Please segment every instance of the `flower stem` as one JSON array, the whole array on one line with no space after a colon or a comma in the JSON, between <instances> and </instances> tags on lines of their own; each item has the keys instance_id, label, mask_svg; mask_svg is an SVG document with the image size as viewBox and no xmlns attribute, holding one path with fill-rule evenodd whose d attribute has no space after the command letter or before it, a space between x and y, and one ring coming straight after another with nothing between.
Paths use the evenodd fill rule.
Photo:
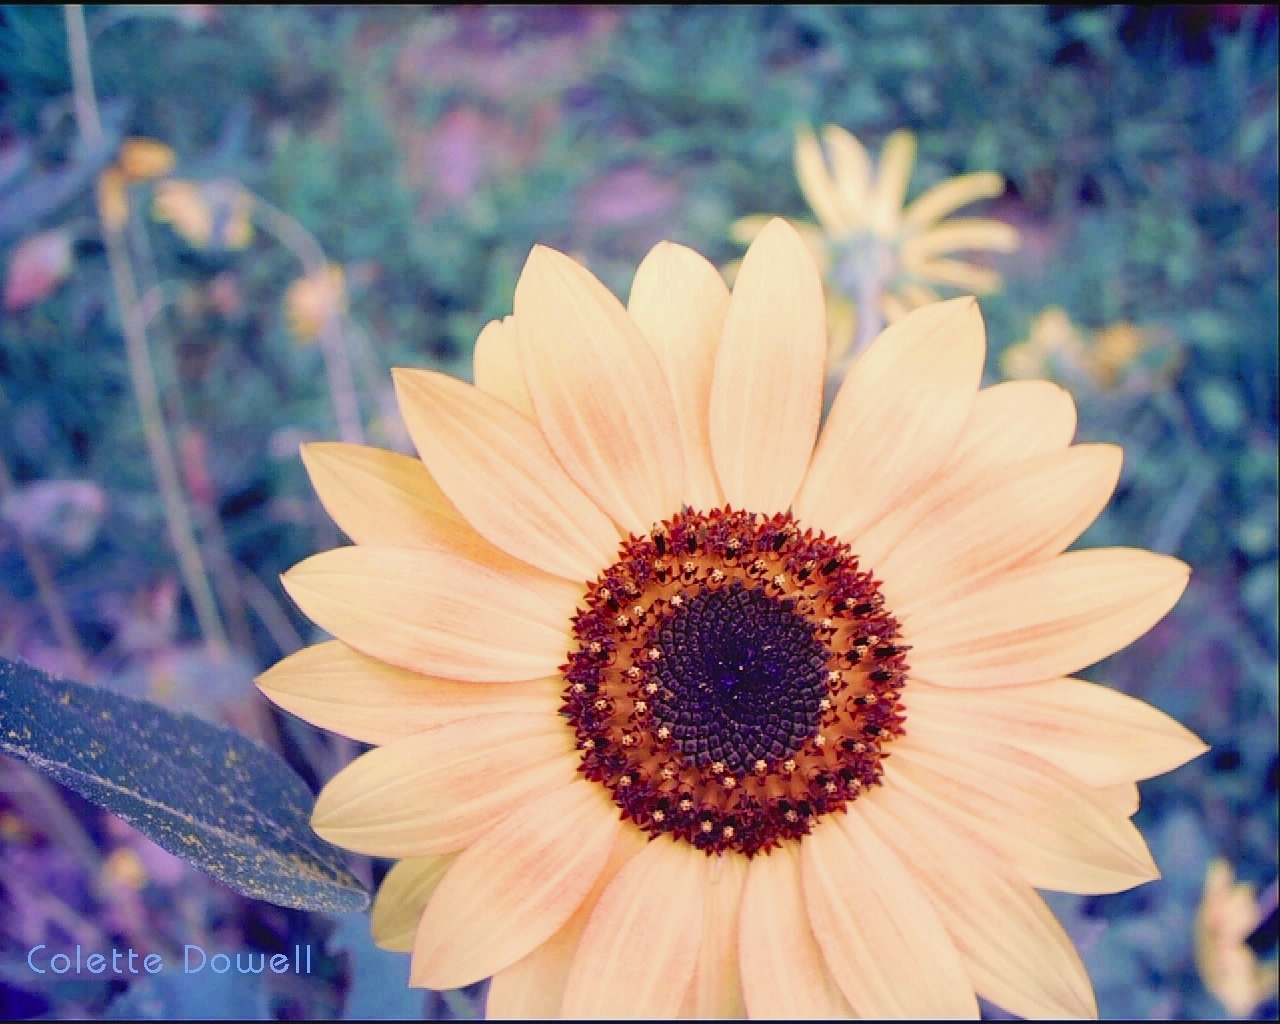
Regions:
<instances>
[{"instance_id":1,"label":"flower stem","mask_svg":"<svg viewBox=\"0 0 1280 1024\"><path fill-rule=\"evenodd\" d=\"M132 270L120 225L103 221L103 228L109 266L120 312L133 389L143 421L145 438L163 503L170 540L178 557L179 566L206 645L218 656L226 652L228 642L198 546L165 427ZM64 10L73 78L75 107L80 131L92 148L102 143L103 134L94 87L82 5L64 5Z\"/></svg>"},{"instance_id":2,"label":"flower stem","mask_svg":"<svg viewBox=\"0 0 1280 1024\"><path fill-rule=\"evenodd\" d=\"M67 613L56 586L53 575L38 545L28 538L22 529L16 529L20 550L36 585L38 597L60 646L73 660L77 673L87 679L87 659L79 638ZM0 500L12 490L12 480L4 462L0 459Z\"/></svg>"},{"instance_id":3,"label":"flower stem","mask_svg":"<svg viewBox=\"0 0 1280 1024\"><path fill-rule=\"evenodd\" d=\"M349 355L346 347L339 316L331 311L322 326L319 338L340 441L363 445L364 436ZM329 263L316 238L296 219L255 194L249 193L252 198L256 223L297 256L308 276L324 274Z\"/></svg>"}]
</instances>

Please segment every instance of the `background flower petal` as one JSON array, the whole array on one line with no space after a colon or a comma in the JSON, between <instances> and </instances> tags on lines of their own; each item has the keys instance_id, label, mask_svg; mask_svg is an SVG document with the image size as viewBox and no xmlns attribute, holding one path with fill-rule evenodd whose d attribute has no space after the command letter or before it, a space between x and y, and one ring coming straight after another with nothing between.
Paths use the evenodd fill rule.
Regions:
<instances>
[{"instance_id":1,"label":"background flower petal","mask_svg":"<svg viewBox=\"0 0 1280 1024\"><path fill-rule=\"evenodd\" d=\"M406 858L399 861L388 871L380 886L371 911L370 927L375 943L385 949L406 953L411 951L422 912L432 892L455 858L453 853L435 856Z\"/></svg>"}]
</instances>

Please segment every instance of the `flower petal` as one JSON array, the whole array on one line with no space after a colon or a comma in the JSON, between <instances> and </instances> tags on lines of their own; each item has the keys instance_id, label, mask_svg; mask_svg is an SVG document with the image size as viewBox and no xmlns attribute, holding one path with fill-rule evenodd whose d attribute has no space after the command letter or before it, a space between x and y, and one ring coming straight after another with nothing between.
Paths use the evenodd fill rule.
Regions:
<instances>
[{"instance_id":1,"label":"flower petal","mask_svg":"<svg viewBox=\"0 0 1280 1024\"><path fill-rule=\"evenodd\" d=\"M739 968L747 1008L752 1018L803 1019L852 1018L855 1014L833 979L811 930L802 891L798 846L788 843L750 861L742 902L739 930Z\"/></svg>"},{"instance_id":2,"label":"flower petal","mask_svg":"<svg viewBox=\"0 0 1280 1024\"><path fill-rule=\"evenodd\" d=\"M517 962L554 935L583 902L606 865L620 827L617 810L598 783L579 779L524 805L496 823L481 838L462 852L435 890L422 917L413 951L411 984L440 990L462 987L492 975Z\"/></svg>"},{"instance_id":3,"label":"flower petal","mask_svg":"<svg viewBox=\"0 0 1280 1024\"><path fill-rule=\"evenodd\" d=\"M517 558L563 578L581 581L593 578L616 557L620 536L610 520L566 475L538 428L499 400L442 373L401 369L394 371L398 400L414 443L435 480L466 519L491 542Z\"/></svg>"},{"instance_id":4,"label":"flower petal","mask_svg":"<svg viewBox=\"0 0 1280 1024\"><path fill-rule=\"evenodd\" d=\"M313 725L376 746L460 719L502 712L557 715L564 685L560 677L523 682L499 684L465 683L425 676L364 656L337 641L310 646L275 664L257 679L257 686L271 701Z\"/></svg>"},{"instance_id":5,"label":"flower petal","mask_svg":"<svg viewBox=\"0 0 1280 1024\"><path fill-rule=\"evenodd\" d=\"M868 219L873 230L883 237L892 237L899 232L903 206L915 160L916 150L916 139L913 133L903 128L894 132L885 140L880 153L876 180L870 199Z\"/></svg>"},{"instance_id":6,"label":"flower petal","mask_svg":"<svg viewBox=\"0 0 1280 1024\"><path fill-rule=\"evenodd\" d=\"M968 298L930 305L914 311L885 330L852 367L835 400L795 505L796 516L828 533L853 538L868 527L918 485L930 478L948 459L969 416L980 381L985 347L985 330L976 302Z\"/></svg>"},{"instance_id":7,"label":"flower petal","mask_svg":"<svg viewBox=\"0 0 1280 1024\"><path fill-rule=\"evenodd\" d=\"M732 506L768 515L788 509L804 476L817 433L821 409L827 332L821 281L803 240L784 220L773 219L746 253L733 290L716 361L710 400L710 437L715 466L726 501Z\"/></svg>"},{"instance_id":8,"label":"flower petal","mask_svg":"<svg viewBox=\"0 0 1280 1024\"><path fill-rule=\"evenodd\" d=\"M905 269L912 272L930 258L962 250L975 250L1011 252L1018 248L1020 240L1017 230L1003 222L985 218L956 218L905 241L899 251Z\"/></svg>"},{"instance_id":9,"label":"flower petal","mask_svg":"<svg viewBox=\"0 0 1280 1024\"><path fill-rule=\"evenodd\" d=\"M800 843L801 877L810 924L830 971L856 1013L863 1018L978 1019L978 1009L974 992L955 947L929 901L898 857L855 816L836 814L821 821Z\"/></svg>"},{"instance_id":10,"label":"flower petal","mask_svg":"<svg viewBox=\"0 0 1280 1024\"><path fill-rule=\"evenodd\" d=\"M592 890L573 914L553 936L517 962L495 973L488 990L486 1012L487 1019L526 1019L559 1017L569 972L583 932L600 896L620 870L646 846L647 835L638 829L624 827L617 830L613 849Z\"/></svg>"},{"instance_id":11,"label":"flower petal","mask_svg":"<svg viewBox=\"0 0 1280 1024\"><path fill-rule=\"evenodd\" d=\"M922 602L939 600L1011 568L1052 558L1074 542L1105 508L1119 478L1123 452L1114 445L1078 445L992 472L941 506L873 566L892 608L900 615Z\"/></svg>"},{"instance_id":12,"label":"flower petal","mask_svg":"<svg viewBox=\"0 0 1280 1024\"><path fill-rule=\"evenodd\" d=\"M1067 390L1046 381L1005 382L979 391L951 455L935 475L923 478L913 489L853 541L861 558L873 568L896 543L990 474L1021 461L1068 447L1076 427L1075 404Z\"/></svg>"},{"instance_id":13,"label":"flower petal","mask_svg":"<svg viewBox=\"0 0 1280 1024\"><path fill-rule=\"evenodd\" d=\"M984 834L1016 866L1023 877L1035 888L1089 894L1119 892L1160 876L1140 833L1128 819L1116 814L1107 801L1054 766L1020 750L970 734L964 739L926 728L923 722L912 722L907 735L894 741L892 758L886 762L884 786L904 786L942 821Z\"/></svg>"},{"instance_id":14,"label":"flower petal","mask_svg":"<svg viewBox=\"0 0 1280 1024\"><path fill-rule=\"evenodd\" d=\"M425 547L448 551L463 536L474 532L417 459L390 451L341 442L312 442L301 446L300 454L320 501L334 522L357 544L396 547Z\"/></svg>"},{"instance_id":15,"label":"flower petal","mask_svg":"<svg viewBox=\"0 0 1280 1024\"><path fill-rule=\"evenodd\" d=\"M1006 190L1003 176L996 172L981 171L961 175L944 180L920 195L903 212L903 229L920 230L928 227L962 207L979 200L999 196Z\"/></svg>"},{"instance_id":16,"label":"flower petal","mask_svg":"<svg viewBox=\"0 0 1280 1024\"><path fill-rule=\"evenodd\" d=\"M682 445L685 469L683 503L698 509L711 509L724 504L713 465L709 435L708 412L714 366L730 294L718 270L693 249L663 241L651 250L635 273L627 310L653 349L671 389Z\"/></svg>"},{"instance_id":17,"label":"flower petal","mask_svg":"<svg viewBox=\"0 0 1280 1024\"><path fill-rule=\"evenodd\" d=\"M1097 1018L1097 1009L1088 975L1072 943L1044 901L978 833L951 826L940 829L928 806L899 788L877 787L852 807L848 825L872 829L896 853L925 892L953 940L977 991L1003 1008L1023 1018Z\"/></svg>"},{"instance_id":18,"label":"flower petal","mask_svg":"<svg viewBox=\"0 0 1280 1024\"><path fill-rule=\"evenodd\" d=\"M572 733L561 719L541 715L501 714L463 720L402 739L364 754L329 781L317 800L312 821L317 834L334 844L371 855L393 857L430 855L456 851L479 838L501 817L528 800L568 786L575 778L578 762Z\"/></svg>"},{"instance_id":19,"label":"flower petal","mask_svg":"<svg viewBox=\"0 0 1280 1024\"><path fill-rule=\"evenodd\" d=\"M625 531L641 535L679 509L684 468L674 402L658 361L622 305L592 274L569 257L541 246L534 247L517 284L515 295L516 325L522 366L538 420L555 455L572 479Z\"/></svg>"},{"instance_id":20,"label":"flower petal","mask_svg":"<svg viewBox=\"0 0 1280 1024\"><path fill-rule=\"evenodd\" d=\"M989 734L1047 761L1094 788L1149 778L1176 768L1209 749L1197 737L1167 715L1145 703L1103 686L1072 679L1058 679L1046 682L994 689L954 690L914 681L901 695L910 723L922 722L933 728L969 735Z\"/></svg>"},{"instance_id":21,"label":"flower petal","mask_svg":"<svg viewBox=\"0 0 1280 1024\"><path fill-rule=\"evenodd\" d=\"M385 876L376 896L371 913L371 933L376 944L382 948L397 952L411 952L422 912L432 892L455 858L453 854L407 858L396 863Z\"/></svg>"},{"instance_id":22,"label":"flower petal","mask_svg":"<svg viewBox=\"0 0 1280 1024\"><path fill-rule=\"evenodd\" d=\"M567 983L562 1015L571 1018L617 1017L668 1018L678 1013L693 978L701 941L705 898L703 867L706 855L695 848L663 837L651 842L623 868L603 894L584 931Z\"/></svg>"},{"instance_id":23,"label":"flower petal","mask_svg":"<svg viewBox=\"0 0 1280 1024\"><path fill-rule=\"evenodd\" d=\"M406 549L349 547L323 552L300 563L281 578L286 590L308 617L356 650L401 668L472 682L502 682L544 678L556 674L567 650L569 622L583 589L532 570L503 572L449 553Z\"/></svg>"},{"instance_id":24,"label":"flower petal","mask_svg":"<svg viewBox=\"0 0 1280 1024\"><path fill-rule=\"evenodd\" d=\"M850 227L864 225L867 220L872 171L871 159L862 143L848 131L837 125L826 125L823 130L823 141L830 156L834 183L845 213L846 220Z\"/></svg>"},{"instance_id":25,"label":"flower petal","mask_svg":"<svg viewBox=\"0 0 1280 1024\"><path fill-rule=\"evenodd\" d=\"M806 127L798 131L793 153L795 174L802 193L826 233L832 237L839 238L848 234L852 226L847 218L841 196L827 168L820 144L811 130Z\"/></svg>"},{"instance_id":26,"label":"flower petal","mask_svg":"<svg viewBox=\"0 0 1280 1024\"><path fill-rule=\"evenodd\" d=\"M1122 817L1132 817L1140 807L1140 792L1135 782L1125 782L1107 786L1093 788L1093 794L1102 801L1115 813L1119 813Z\"/></svg>"},{"instance_id":27,"label":"flower petal","mask_svg":"<svg viewBox=\"0 0 1280 1024\"><path fill-rule=\"evenodd\" d=\"M476 340L473 356L473 377L476 387L483 392L499 399L531 420L536 418L519 360L514 317L508 316L500 320L489 321Z\"/></svg>"},{"instance_id":28,"label":"flower petal","mask_svg":"<svg viewBox=\"0 0 1280 1024\"><path fill-rule=\"evenodd\" d=\"M913 269L913 273L922 280L932 283L946 285L977 295L987 295L999 290L1003 281L996 271L965 261L955 259L935 258L919 261Z\"/></svg>"},{"instance_id":29,"label":"flower petal","mask_svg":"<svg viewBox=\"0 0 1280 1024\"><path fill-rule=\"evenodd\" d=\"M1177 559L1133 549L1111 548L1069 552L1044 563L1010 571L956 599L930 601L900 614L904 635L913 648L911 657L912 675L945 686L1003 686L1055 678L1078 670L1127 646L1157 623L1175 604L1185 588L1190 569Z\"/></svg>"},{"instance_id":30,"label":"flower petal","mask_svg":"<svg viewBox=\"0 0 1280 1024\"><path fill-rule=\"evenodd\" d=\"M746 1016L738 964L739 914L748 867L747 858L731 853L712 857L703 856L702 870L704 877L702 886L705 893L702 934L693 981L681 1012L682 1017L707 1018L742 1018Z\"/></svg>"}]
</instances>

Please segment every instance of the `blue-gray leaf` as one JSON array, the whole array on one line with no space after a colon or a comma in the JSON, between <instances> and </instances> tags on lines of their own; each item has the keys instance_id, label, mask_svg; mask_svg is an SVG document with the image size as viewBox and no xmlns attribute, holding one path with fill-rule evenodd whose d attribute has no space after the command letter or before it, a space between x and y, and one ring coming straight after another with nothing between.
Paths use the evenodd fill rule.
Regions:
<instances>
[{"instance_id":1,"label":"blue-gray leaf","mask_svg":"<svg viewBox=\"0 0 1280 1024\"><path fill-rule=\"evenodd\" d=\"M310 828L309 817L314 800L304 781L278 756L230 730L108 691L51 677L29 665L0 658L0 751L24 761L128 822L159 845L246 896L290 908L338 912L360 911L368 905L368 892L343 866L339 851L320 840Z\"/></svg>"}]
</instances>

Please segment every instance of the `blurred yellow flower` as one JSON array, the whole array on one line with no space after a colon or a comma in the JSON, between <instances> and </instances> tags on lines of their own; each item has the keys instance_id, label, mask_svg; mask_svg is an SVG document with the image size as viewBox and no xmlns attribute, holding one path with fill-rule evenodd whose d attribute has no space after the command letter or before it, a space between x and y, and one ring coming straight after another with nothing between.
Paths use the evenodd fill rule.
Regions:
<instances>
[{"instance_id":1,"label":"blurred yellow flower","mask_svg":"<svg viewBox=\"0 0 1280 1024\"><path fill-rule=\"evenodd\" d=\"M170 179L159 183L153 204L153 217L158 221L168 223L190 244L197 248L241 249L247 247L253 239L252 198L236 181L228 179L204 182Z\"/></svg>"},{"instance_id":2,"label":"blurred yellow flower","mask_svg":"<svg viewBox=\"0 0 1280 1024\"><path fill-rule=\"evenodd\" d=\"M838 357L856 333L856 320L847 304L877 298L874 320L896 321L912 309L941 299L934 286L948 287L975 294L988 294L1001 288L1001 276L989 268L949 257L960 250L1011 252L1019 246L1018 232L1006 223L988 218L946 218L965 205L1002 194L1005 184L1002 175L988 171L965 174L942 181L903 207L916 155L916 137L908 130L895 131L885 142L876 166L859 139L838 125L825 126L821 143L809 128L798 133L794 153L795 171L802 191L819 225L795 223L833 291L842 294L848 310L835 317L829 303L831 357ZM731 238L747 245L769 220L769 216L755 215L739 219L730 227Z\"/></svg>"},{"instance_id":3,"label":"blurred yellow flower","mask_svg":"<svg viewBox=\"0 0 1280 1024\"><path fill-rule=\"evenodd\" d=\"M329 264L322 270L295 280L286 291L284 302L291 333L298 342L305 344L312 342L317 338L330 318L345 313L347 300L344 274L341 266Z\"/></svg>"},{"instance_id":4,"label":"blurred yellow flower","mask_svg":"<svg viewBox=\"0 0 1280 1024\"><path fill-rule=\"evenodd\" d=\"M173 170L176 162L176 157L173 150L163 143L152 139L136 137L126 139L122 146L117 162L117 167L130 182L143 181L165 176Z\"/></svg>"},{"instance_id":5,"label":"blurred yellow flower","mask_svg":"<svg viewBox=\"0 0 1280 1024\"><path fill-rule=\"evenodd\" d=\"M1226 860L1214 859L1207 870L1201 904L1196 919L1196 962L1206 989L1217 998L1233 1017L1249 1017L1269 997L1273 996L1277 983L1276 965L1260 965L1257 956L1245 939L1259 923L1261 915L1253 886L1247 883L1236 882L1233 869Z\"/></svg>"},{"instance_id":6,"label":"blurred yellow flower","mask_svg":"<svg viewBox=\"0 0 1280 1024\"><path fill-rule=\"evenodd\" d=\"M1169 379L1178 364L1177 351L1170 336L1156 328L1146 328L1124 321L1091 332L1075 325L1060 306L1045 307L1033 322L1028 337L1006 349L1000 359L1001 370L1007 379L1030 379L1047 376L1076 389L1089 391L1150 390Z\"/></svg>"},{"instance_id":7,"label":"blurred yellow flower","mask_svg":"<svg viewBox=\"0 0 1280 1024\"><path fill-rule=\"evenodd\" d=\"M118 167L112 166L103 171L97 181L97 202L99 214L105 228L109 231L114 232L122 230L128 219L129 208L127 190L128 179Z\"/></svg>"}]
</instances>

